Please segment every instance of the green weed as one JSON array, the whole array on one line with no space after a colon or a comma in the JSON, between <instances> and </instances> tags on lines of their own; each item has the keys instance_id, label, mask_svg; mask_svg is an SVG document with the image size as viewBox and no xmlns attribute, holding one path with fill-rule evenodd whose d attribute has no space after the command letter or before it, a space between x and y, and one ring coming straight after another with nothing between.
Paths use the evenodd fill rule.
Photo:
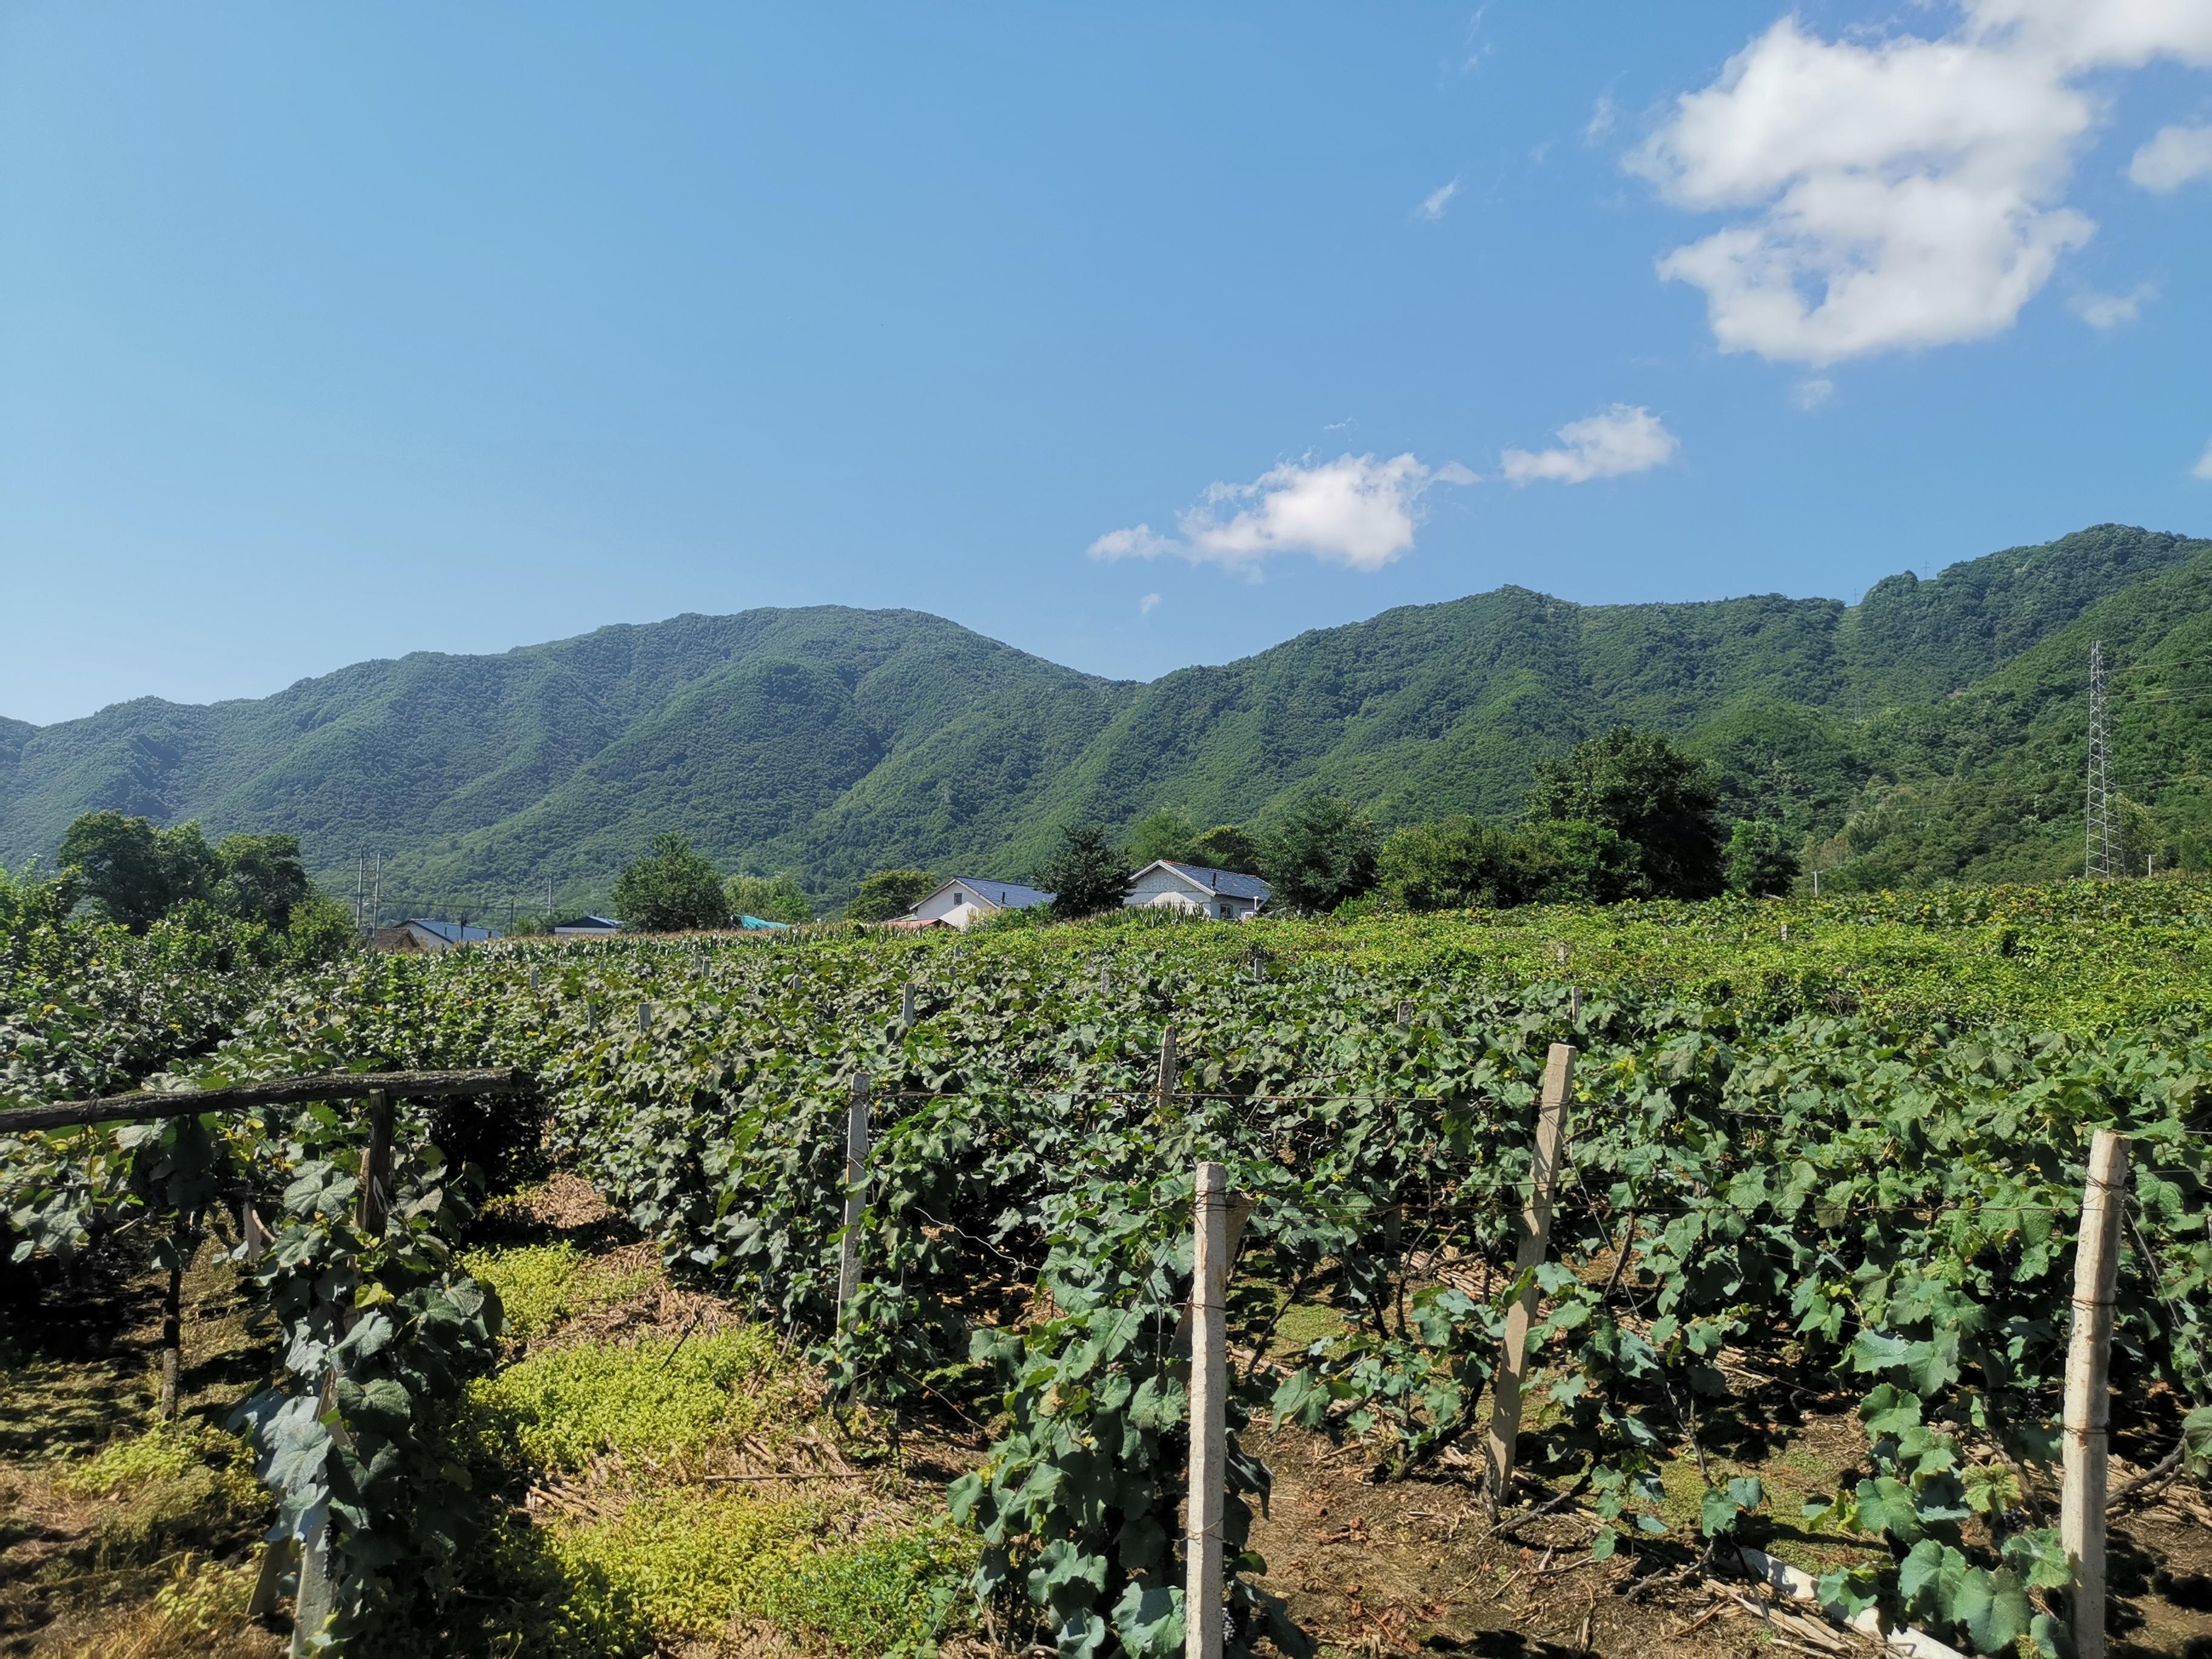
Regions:
<instances>
[{"instance_id":1,"label":"green weed","mask_svg":"<svg viewBox=\"0 0 2212 1659\"><path fill-rule=\"evenodd\" d=\"M459 1261L463 1270L497 1291L505 1315L504 1334L526 1342L543 1334L568 1320L627 1301L650 1287L659 1276L652 1267L624 1270L585 1255L566 1241L550 1244L467 1253Z\"/></svg>"},{"instance_id":2,"label":"green weed","mask_svg":"<svg viewBox=\"0 0 2212 1659\"><path fill-rule=\"evenodd\" d=\"M687 1489L664 1489L641 1498L614 1521L558 1531L550 1547L571 1581L562 1613L570 1636L606 1651L631 1648L646 1632L658 1638L715 1635L737 1620L763 1620L805 1650L875 1659L931 1652L974 1566L974 1544L943 1528L902 1532L819 1548L830 1512L817 1502Z\"/></svg>"},{"instance_id":3,"label":"green weed","mask_svg":"<svg viewBox=\"0 0 2212 1659\"><path fill-rule=\"evenodd\" d=\"M795 1420L809 1414L805 1384L796 1368L779 1361L770 1334L757 1327L694 1338L680 1344L652 1338L626 1344L582 1344L531 1356L494 1376L471 1384L472 1397L532 1462L552 1468L579 1469L599 1454L654 1459L692 1455L741 1437L778 1419Z\"/></svg>"}]
</instances>

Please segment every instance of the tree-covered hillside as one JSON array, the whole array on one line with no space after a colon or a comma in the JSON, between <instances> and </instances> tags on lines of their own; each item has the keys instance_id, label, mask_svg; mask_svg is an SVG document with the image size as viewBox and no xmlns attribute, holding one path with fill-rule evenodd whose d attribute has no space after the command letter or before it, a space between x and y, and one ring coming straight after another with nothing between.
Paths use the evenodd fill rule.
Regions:
<instances>
[{"instance_id":1,"label":"tree-covered hillside","mask_svg":"<svg viewBox=\"0 0 2212 1659\"><path fill-rule=\"evenodd\" d=\"M1038 865L1070 821L1123 826L1164 805L1198 823L1267 823L1322 790L1363 802L1379 823L1517 814L1537 762L1620 723L1668 732L1721 772L1723 815L1778 822L1842 883L2058 874L2076 858L2087 641L2101 636L2115 669L2115 785L2130 796L2131 856L2182 857L2212 825L2197 748L2212 686L2212 543L2108 525L1953 566L1932 580L1892 576L1856 605L1764 595L1705 604L1580 606L1516 586L1305 635L1246 659L1129 685L1073 672L923 613L825 607L671 619L482 658L425 654L357 665L265 698L191 708L145 699L44 729L0 720L0 861L51 855L72 817L100 807L228 832L293 830L326 878L383 853L386 910L448 898L605 895L616 871L661 830L684 830L725 870L799 870L819 898L842 900L869 869L900 866L1015 876Z\"/></svg>"}]
</instances>

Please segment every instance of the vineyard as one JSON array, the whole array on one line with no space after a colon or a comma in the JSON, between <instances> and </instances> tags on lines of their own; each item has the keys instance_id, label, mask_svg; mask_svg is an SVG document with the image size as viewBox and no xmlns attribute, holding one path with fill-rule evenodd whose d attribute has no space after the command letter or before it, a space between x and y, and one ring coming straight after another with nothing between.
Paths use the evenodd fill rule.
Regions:
<instances>
[{"instance_id":1,"label":"vineyard","mask_svg":"<svg viewBox=\"0 0 2212 1659\"><path fill-rule=\"evenodd\" d=\"M1758 1550L1808 1570L1836 1619L1867 1612L1972 1654L2069 1650L2058 1519L2059 1399L2090 1136L2130 1138L2112 1359L2117 1504L2112 1631L2148 1653L2212 1641L2212 890L2170 883L1233 927L1132 919L939 939L868 934L514 945L266 974L33 931L0 969L0 1105L301 1076L514 1068L522 1090L387 1099L381 1164L362 1102L329 1098L0 1134L6 1309L85 1305L140 1274L167 1310L145 1388L156 1418L178 1407L187 1284L221 1283L252 1361L173 1422L108 1419L81 1444L27 1429L73 1362L10 1334L0 1516L0 1641L26 1653L70 1624L70 1573L161 1599L160 1618L245 1654L307 1585L279 1540L304 1537L328 1570L329 1636L343 1653L643 1653L720 1639L777 1652L1181 1653L1194 1168L1222 1164L1244 1219L1231 1277L1224 1595L1231 1654L1479 1649L1509 1590L1581 1564L1624 1612L1553 1623L1559 1644L1771 1638L1819 1650L1825 1626L1707 1625L1696 1600ZM49 1559L47 1588L9 1568L30 1492L125 1491L130 1462L218 1474L251 1536L194 1561ZM1472 1577L1393 1610L1316 1582L1325 1526L1286 1507L1275 1465L1475 1515L1437 1555ZM1509 1313L1533 1291L1531 1373L1513 1478L1490 1514L1486 1437ZM1548 1243L1521 1270L1547 1056L1576 1049ZM848 1179L857 1102L866 1154Z\"/></svg>"}]
</instances>

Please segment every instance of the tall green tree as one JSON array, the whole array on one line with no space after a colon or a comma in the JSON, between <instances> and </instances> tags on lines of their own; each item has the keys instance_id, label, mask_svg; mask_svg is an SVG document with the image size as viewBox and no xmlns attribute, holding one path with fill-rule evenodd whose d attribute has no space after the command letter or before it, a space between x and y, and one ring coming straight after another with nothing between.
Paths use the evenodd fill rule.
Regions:
<instances>
[{"instance_id":1,"label":"tall green tree","mask_svg":"<svg viewBox=\"0 0 2212 1659\"><path fill-rule=\"evenodd\" d=\"M1193 848L1199 837L1195 826L1180 811L1164 807L1146 816L1131 828L1126 846L1126 857L1132 868L1140 868L1159 860L1194 862Z\"/></svg>"},{"instance_id":2,"label":"tall green tree","mask_svg":"<svg viewBox=\"0 0 2212 1659\"><path fill-rule=\"evenodd\" d=\"M726 908L732 920L744 915L794 925L811 921L814 918L813 905L794 876L788 872L769 878L744 875L731 876L725 886Z\"/></svg>"},{"instance_id":3,"label":"tall green tree","mask_svg":"<svg viewBox=\"0 0 2212 1659\"><path fill-rule=\"evenodd\" d=\"M109 810L82 815L65 831L59 853L60 867L73 872L84 896L93 902L107 919L141 933L170 910L191 900L215 901L224 870L196 822L158 829L148 820Z\"/></svg>"},{"instance_id":4,"label":"tall green tree","mask_svg":"<svg viewBox=\"0 0 2212 1659\"><path fill-rule=\"evenodd\" d=\"M721 926L727 919L722 879L711 863L696 851L689 837L679 832L665 832L655 837L647 854L627 865L617 879L612 896L626 926L648 932L670 932Z\"/></svg>"},{"instance_id":5,"label":"tall green tree","mask_svg":"<svg viewBox=\"0 0 2212 1659\"><path fill-rule=\"evenodd\" d=\"M1215 826L1197 837L1191 847L1190 861L1198 865L1249 875L1260 874L1263 854L1259 842L1241 826L1230 824Z\"/></svg>"},{"instance_id":6,"label":"tall green tree","mask_svg":"<svg viewBox=\"0 0 2212 1659\"><path fill-rule=\"evenodd\" d=\"M1272 887L1271 906L1322 915L1372 890L1376 881L1380 836L1364 811L1337 797L1319 794L1296 805L1262 845L1262 873Z\"/></svg>"},{"instance_id":7,"label":"tall green tree","mask_svg":"<svg viewBox=\"0 0 2212 1659\"><path fill-rule=\"evenodd\" d=\"M1119 908L1131 890L1131 872L1126 855L1109 842L1103 828L1094 825L1063 826L1057 852L1032 877L1036 884L1054 893L1052 908L1054 916L1066 921Z\"/></svg>"},{"instance_id":8,"label":"tall green tree","mask_svg":"<svg viewBox=\"0 0 2212 1659\"><path fill-rule=\"evenodd\" d=\"M62 840L58 859L63 870L72 872L82 892L108 920L142 933L169 907L169 886L155 827L147 820L109 810L81 815L70 823Z\"/></svg>"},{"instance_id":9,"label":"tall green tree","mask_svg":"<svg viewBox=\"0 0 2212 1659\"><path fill-rule=\"evenodd\" d=\"M1723 856L1726 884L1730 891L1756 896L1766 896L1787 893L1799 873L1800 860L1780 825L1762 820L1740 820L1733 827Z\"/></svg>"},{"instance_id":10,"label":"tall green tree","mask_svg":"<svg viewBox=\"0 0 2212 1659\"><path fill-rule=\"evenodd\" d=\"M1718 785L1705 763L1678 750L1662 735L1622 726L1578 744L1564 757L1540 766L1527 804L1531 821L1579 821L1607 828L1634 848L1641 891L1621 896L1707 897L1722 887L1722 838L1715 814L1719 797Z\"/></svg>"},{"instance_id":11,"label":"tall green tree","mask_svg":"<svg viewBox=\"0 0 2212 1659\"><path fill-rule=\"evenodd\" d=\"M845 913L850 920L866 922L881 922L897 919L941 884L932 872L914 869L894 869L874 872L864 878Z\"/></svg>"},{"instance_id":12,"label":"tall green tree","mask_svg":"<svg viewBox=\"0 0 2212 1659\"><path fill-rule=\"evenodd\" d=\"M213 850L221 869L217 898L222 908L240 918L260 922L274 930L286 928L294 911L314 892L304 865L298 837L291 835L262 834L227 836Z\"/></svg>"}]
</instances>

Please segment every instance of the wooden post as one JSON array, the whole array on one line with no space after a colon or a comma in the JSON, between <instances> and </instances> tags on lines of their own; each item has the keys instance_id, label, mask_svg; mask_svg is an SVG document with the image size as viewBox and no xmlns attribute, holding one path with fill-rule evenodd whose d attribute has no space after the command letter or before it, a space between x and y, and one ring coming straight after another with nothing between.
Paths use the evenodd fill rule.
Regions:
<instances>
[{"instance_id":1,"label":"wooden post","mask_svg":"<svg viewBox=\"0 0 2212 1659\"><path fill-rule=\"evenodd\" d=\"M917 998L916 987L910 981L902 986L900 1024L902 1031L911 1030L915 1022Z\"/></svg>"},{"instance_id":2,"label":"wooden post","mask_svg":"<svg viewBox=\"0 0 2212 1659\"><path fill-rule=\"evenodd\" d=\"M361 1231L375 1237L382 1233L389 1206L393 1163L393 1110L391 1095L380 1089L367 1097L368 1138L362 1157L361 1182L356 1200L356 1223Z\"/></svg>"},{"instance_id":3,"label":"wooden post","mask_svg":"<svg viewBox=\"0 0 2212 1659\"><path fill-rule=\"evenodd\" d=\"M1532 1164L1530 1189L1522 1210L1522 1235L1516 1256L1516 1278L1522 1277L1545 1260L1559 1166L1565 1109L1577 1048L1566 1043L1553 1043L1550 1048L1543 1081ZM1504 1501L1513 1474L1528 1359L1528 1338L1537 1304L1536 1287L1528 1284L1508 1310L1504 1339L1494 1387L1493 1415L1489 1443L1492 1505Z\"/></svg>"},{"instance_id":4,"label":"wooden post","mask_svg":"<svg viewBox=\"0 0 2212 1659\"><path fill-rule=\"evenodd\" d=\"M1196 1167L1193 1271L1190 1306L1192 1364L1189 1389L1190 1444L1186 1520L1187 1586L1185 1659L1221 1659L1224 1638L1223 1574L1227 1383L1225 1313L1231 1198L1224 1164L1202 1161Z\"/></svg>"},{"instance_id":5,"label":"wooden post","mask_svg":"<svg viewBox=\"0 0 2212 1659\"><path fill-rule=\"evenodd\" d=\"M181 1214L176 1218L170 1247L179 1256L167 1274L163 1297L160 1354L161 1363L157 1414L161 1420L173 1420L178 1414L181 1369L181 1287L187 1252L197 1241L197 1233Z\"/></svg>"},{"instance_id":6,"label":"wooden post","mask_svg":"<svg viewBox=\"0 0 2212 1659\"><path fill-rule=\"evenodd\" d=\"M1156 1083L1156 1106L1164 1112L1170 1107L1176 1095L1178 1068L1176 1035L1173 1026L1164 1028Z\"/></svg>"},{"instance_id":7,"label":"wooden post","mask_svg":"<svg viewBox=\"0 0 2212 1659\"><path fill-rule=\"evenodd\" d=\"M843 1210L843 1226L837 1294L837 1318L842 1327L844 1310L856 1291L860 1270L860 1226L870 1139L870 1079L863 1073L854 1078L848 1109Z\"/></svg>"},{"instance_id":8,"label":"wooden post","mask_svg":"<svg viewBox=\"0 0 2212 1659\"><path fill-rule=\"evenodd\" d=\"M2110 1399L2107 1357L2112 1332L2120 1234L2130 1153L2129 1137L2100 1129L2093 1137L2080 1227L2063 1411L2063 1452L2062 1541L2071 1571L2071 1616L2076 1659L2103 1659L2106 1652L2106 1510L2107 1500Z\"/></svg>"}]
</instances>

